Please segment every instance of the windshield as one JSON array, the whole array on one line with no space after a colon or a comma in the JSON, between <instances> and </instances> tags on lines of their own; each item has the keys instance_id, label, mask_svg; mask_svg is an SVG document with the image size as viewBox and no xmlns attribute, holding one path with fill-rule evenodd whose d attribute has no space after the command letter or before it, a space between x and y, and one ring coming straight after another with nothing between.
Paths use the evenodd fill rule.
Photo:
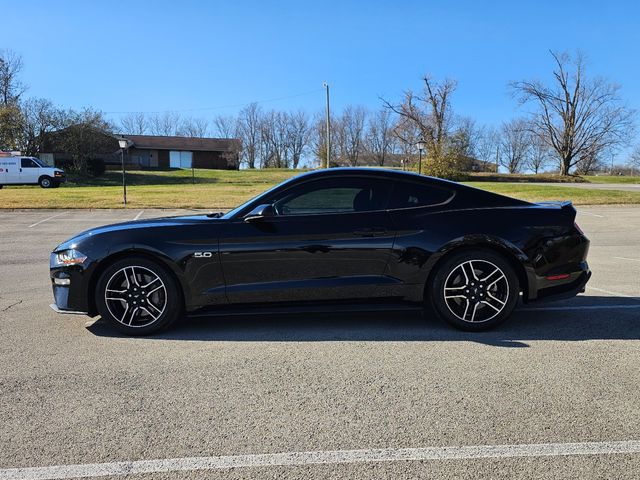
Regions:
<instances>
[{"instance_id":1,"label":"windshield","mask_svg":"<svg viewBox=\"0 0 640 480\"><path fill-rule=\"evenodd\" d=\"M236 207L219 218L224 219L229 219L235 216L244 209L250 204L254 202L258 205L260 205L259 199L269 196L273 191L282 187L296 179L301 175L296 175L274 186L262 193L248 200L240 205Z\"/></svg>"},{"instance_id":2,"label":"windshield","mask_svg":"<svg viewBox=\"0 0 640 480\"><path fill-rule=\"evenodd\" d=\"M287 181L274 186L262 193L257 196L250 199L240 205L236 207L219 218L224 219L228 219L233 217L243 210L246 206L255 201L269 194L277 188L278 188L284 184L289 182L291 180L287 180Z\"/></svg>"},{"instance_id":3,"label":"windshield","mask_svg":"<svg viewBox=\"0 0 640 480\"><path fill-rule=\"evenodd\" d=\"M39 159L35 157L30 157L38 166L43 167L49 167L44 162Z\"/></svg>"}]
</instances>

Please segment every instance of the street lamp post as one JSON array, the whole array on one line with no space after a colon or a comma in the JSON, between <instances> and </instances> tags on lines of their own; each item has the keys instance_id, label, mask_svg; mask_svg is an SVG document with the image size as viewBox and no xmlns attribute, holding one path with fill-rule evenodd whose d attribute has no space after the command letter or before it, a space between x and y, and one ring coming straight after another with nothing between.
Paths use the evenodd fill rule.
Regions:
<instances>
[{"instance_id":1,"label":"street lamp post","mask_svg":"<svg viewBox=\"0 0 640 480\"><path fill-rule=\"evenodd\" d=\"M124 159L124 151L128 146L128 141L125 139L119 139L118 141L121 151L122 173L123 197L123 202L126 207L127 202L126 183L126 171Z\"/></svg>"},{"instance_id":2,"label":"street lamp post","mask_svg":"<svg viewBox=\"0 0 640 480\"><path fill-rule=\"evenodd\" d=\"M426 146L427 146L425 141L421 140L416 143L416 145L419 150L419 158L418 173L421 174L422 158L423 151L426 150Z\"/></svg>"}]
</instances>

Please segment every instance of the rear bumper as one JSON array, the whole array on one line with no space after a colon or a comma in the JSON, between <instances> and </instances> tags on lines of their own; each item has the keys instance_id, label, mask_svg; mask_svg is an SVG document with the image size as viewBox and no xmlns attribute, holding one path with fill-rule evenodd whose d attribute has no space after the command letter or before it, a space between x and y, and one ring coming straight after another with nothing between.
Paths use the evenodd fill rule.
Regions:
<instances>
[{"instance_id":1,"label":"rear bumper","mask_svg":"<svg viewBox=\"0 0 640 480\"><path fill-rule=\"evenodd\" d=\"M580 270L576 272L571 273L569 278L561 284L555 285L551 285L551 281L547 281L547 286L538 290L538 294L535 302L541 302L554 301L571 298L585 291L586 285L591 276L591 272L586 261L580 262Z\"/></svg>"}]
</instances>

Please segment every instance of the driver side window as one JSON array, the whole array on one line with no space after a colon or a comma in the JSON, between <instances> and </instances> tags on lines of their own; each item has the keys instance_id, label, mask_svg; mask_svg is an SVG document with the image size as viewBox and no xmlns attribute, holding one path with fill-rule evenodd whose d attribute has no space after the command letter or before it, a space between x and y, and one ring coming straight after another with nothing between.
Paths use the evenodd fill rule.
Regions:
<instances>
[{"instance_id":1,"label":"driver side window","mask_svg":"<svg viewBox=\"0 0 640 480\"><path fill-rule=\"evenodd\" d=\"M26 158L22 158L21 161L21 168L38 168L38 166L32 159Z\"/></svg>"},{"instance_id":2,"label":"driver side window","mask_svg":"<svg viewBox=\"0 0 640 480\"><path fill-rule=\"evenodd\" d=\"M389 187L379 180L354 177L350 178L324 179L297 186L284 193L282 197L274 201L275 214L283 216L292 215L305 215L339 213L348 213L372 211L385 209L390 191Z\"/></svg>"}]
</instances>

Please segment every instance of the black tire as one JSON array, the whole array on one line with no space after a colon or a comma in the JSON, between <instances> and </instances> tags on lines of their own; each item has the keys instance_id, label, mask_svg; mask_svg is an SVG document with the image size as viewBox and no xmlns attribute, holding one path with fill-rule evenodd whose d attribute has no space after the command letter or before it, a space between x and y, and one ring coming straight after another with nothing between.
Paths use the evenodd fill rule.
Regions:
<instances>
[{"instance_id":1,"label":"black tire","mask_svg":"<svg viewBox=\"0 0 640 480\"><path fill-rule=\"evenodd\" d=\"M461 330L480 331L494 328L508 319L517 305L519 297L519 284L517 275L508 260L503 256L492 251L480 249L471 249L449 256L439 266L428 289L430 303L437 315L451 325Z\"/></svg>"},{"instance_id":2,"label":"black tire","mask_svg":"<svg viewBox=\"0 0 640 480\"><path fill-rule=\"evenodd\" d=\"M38 182L39 184L42 188L52 188L54 182L53 181L51 177L47 176L41 176Z\"/></svg>"},{"instance_id":3,"label":"black tire","mask_svg":"<svg viewBox=\"0 0 640 480\"><path fill-rule=\"evenodd\" d=\"M182 317L184 309L182 292L173 276L166 268L155 262L143 257L133 256L117 261L105 269L98 280L95 295L96 307L101 317L121 332L131 336L147 335L167 328ZM153 278L157 279L150 283Z\"/></svg>"}]
</instances>

